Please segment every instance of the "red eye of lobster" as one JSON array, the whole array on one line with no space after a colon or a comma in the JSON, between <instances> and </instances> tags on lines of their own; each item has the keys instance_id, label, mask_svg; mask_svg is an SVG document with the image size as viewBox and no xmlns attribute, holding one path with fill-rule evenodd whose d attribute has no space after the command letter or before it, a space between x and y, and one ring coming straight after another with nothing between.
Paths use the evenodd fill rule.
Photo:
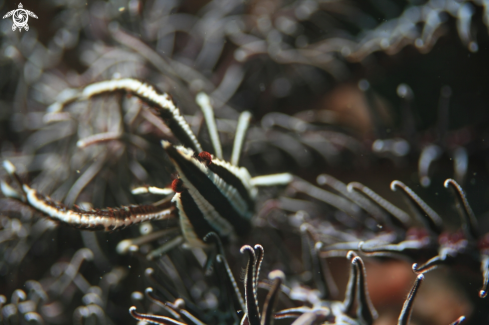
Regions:
<instances>
[{"instance_id":1,"label":"red eye of lobster","mask_svg":"<svg viewBox=\"0 0 489 325\"><path fill-rule=\"evenodd\" d=\"M207 166L209 166L212 162L212 157L210 153L205 151L203 151L198 154L198 159Z\"/></svg>"},{"instance_id":2,"label":"red eye of lobster","mask_svg":"<svg viewBox=\"0 0 489 325\"><path fill-rule=\"evenodd\" d=\"M171 187L173 191L177 193L181 193L184 189L183 182L181 179L177 178L172 181Z\"/></svg>"}]
</instances>

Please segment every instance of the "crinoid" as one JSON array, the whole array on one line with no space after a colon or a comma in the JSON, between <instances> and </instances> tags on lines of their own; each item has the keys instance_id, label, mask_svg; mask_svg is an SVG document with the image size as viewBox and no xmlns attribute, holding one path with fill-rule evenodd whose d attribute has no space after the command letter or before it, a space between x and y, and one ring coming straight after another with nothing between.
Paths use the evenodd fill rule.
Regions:
<instances>
[{"instance_id":1,"label":"crinoid","mask_svg":"<svg viewBox=\"0 0 489 325\"><path fill-rule=\"evenodd\" d=\"M232 283L236 297L244 313L241 320L241 324L272 324L275 319L296 319L298 323L320 321L324 323L330 323L345 322L349 324L372 324L376 316L376 312L371 305L365 283L365 271L362 260L352 252L348 255L352 258L350 280L347 291L347 296L344 302L328 301L317 301L312 307L306 306L312 301L301 301L307 305L275 311L279 296L285 277L282 271L276 270L269 273L270 282L259 283L259 275L265 251L261 245L250 246L246 245L241 248L241 254L248 254L248 262L245 270L244 285L245 296L242 298L232 274L228 273L229 279L228 283ZM130 313L134 318L156 324L202 324L202 322L182 308L184 302L180 299L174 303L158 303L171 313L173 317L160 316L138 313L135 306L130 308ZM258 305L257 292L258 287L263 287L269 290L261 313ZM292 301L297 300L298 295L286 287L286 297ZM224 256L218 254L218 260L226 264ZM149 296L153 301L152 289L148 289ZM229 309L236 315L236 309L231 305Z\"/></svg>"},{"instance_id":2,"label":"crinoid","mask_svg":"<svg viewBox=\"0 0 489 325\"><path fill-rule=\"evenodd\" d=\"M3 323L14 325L28 323L36 324L55 323L67 323L72 321L78 324L82 324L88 320L95 320L99 323L111 322L105 310L108 303L109 291L121 281L126 275L125 270L117 266L102 277L98 285L92 285L84 275L81 269L83 262L93 260L93 254L89 249L84 248L75 252L70 261L58 261L51 266L49 275L38 280L27 280L22 289L16 289L13 293L9 304L4 296L0 294L0 306ZM80 295L84 305L78 306Z\"/></svg>"},{"instance_id":3,"label":"crinoid","mask_svg":"<svg viewBox=\"0 0 489 325\"><path fill-rule=\"evenodd\" d=\"M237 314L243 312L240 324L269 325L276 320L292 320L292 324L312 324L316 323L330 324L372 325L378 315L370 301L366 282L366 273L363 260L352 251L348 252L347 258L350 262L350 274L344 301L335 301L322 299L317 296L317 291L311 290L304 287L295 287L291 289L284 285L285 277L282 271L278 270L270 272L268 281L259 281L259 277L261 266L264 256L264 248L260 245L250 246L246 245L241 248L241 254L248 254L248 262L244 274L244 289L245 295L243 299L232 274L227 272L228 280L224 282L221 277L222 292L228 292L225 287L231 285L234 298L227 298L227 311L234 315L235 325L239 321ZM153 324L176 325L188 324L195 325L201 325L206 323L188 311L184 299L176 299L174 303L162 301L154 295L153 288L147 288L146 293L148 299L157 305L160 312L167 314L168 316L140 313L135 306L129 308L130 313L135 319ZM417 278L404 304L398 320L398 325L407 325L412 312L414 299L424 277L421 273ZM258 304L257 293L258 288L264 288L268 291L261 314ZM284 298L298 307L276 310ZM217 255L217 261L223 266L227 264L224 255ZM466 318L462 316L451 325L460 323Z\"/></svg>"},{"instance_id":4,"label":"crinoid","mask_svg":"<svg viewBox=\"0 0 489 325\"><path fill-rule=\"evenodd\" d=\"M483 284L479 294L481 298L486 298L489 282L487 239L487 234L481 234L474 214L460 185L454 179L447 179L443 185L447 188L451 188L455 194L456 205L461 217L462 223L461 229L453 233L444 231L441 217L407 186L399 181L393 181L390 188L394 191L401 189L418 222L422 227L410 227L407 221L403 224L398 221L405 219L406 213L398 209L365 186L358 183L352 183L347 186L351 192L358 191L378 204L378 206L390 215L392 222L382 223L383 230L369 239L364 241L359 240L322 245L320 255L324 257L336 255L351 249L357 249L362 253L370 256L401 257L416 261L412 269L417 273L425 273L441 265L467 266L472 269L480 268L483 276ZM401 219L391 218L397 215L403 217ZM349 197L354 201L354 197Z\"/></svg>"}]
</instances>

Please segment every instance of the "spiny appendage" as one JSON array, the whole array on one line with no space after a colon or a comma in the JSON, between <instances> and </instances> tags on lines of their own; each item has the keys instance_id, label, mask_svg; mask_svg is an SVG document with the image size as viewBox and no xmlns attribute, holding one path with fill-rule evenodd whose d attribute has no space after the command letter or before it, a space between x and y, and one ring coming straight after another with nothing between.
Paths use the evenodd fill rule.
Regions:
<instances>
[{"instance_id":1,"label":"spiny appendage","mask_svg":"<svg viewBox=\"0 0 489 325\"><path fill-rule=\"evenodd\" d=\"M136 319L144 322L145 323L156 324L179 325L177 324L200 325L205 325L203 322L187 310L185 301L178 297L173 303L168 301L162 301L153 294L153 289L149 287L145 289L145 294L148 299L162 308L169 314L170 314L172 318L169 317L138 313L133 305L129 310L130 314Z\"/></svg>"},{"instance_id":2,"label":"spiny appendage","mask_svg":"<svg viewBox=\"0 0 489 325\"><path fill-rule=\"evenodd\" d=\"M416 212L416 215L425 226L425 228L432 232L433 234L440 235L443 229L443 225L441 217L418 196L413 190L408 187L403 183L399 181L395 180L390 185L392 191L396 191L399 187L407 200L407 201Z\"/></svg>"},{"instance_id":3,"label":"spiny appendage","mask_svg":"<svg viewBox=\"0 0 489 325\"><path fill-rule=\"evenodd\" d=\"M241 324L256 325L272 325L275 318L275 309L279 294L281 291L281 285L285 279L284 272L277 270L270 272L268 277L272 282L270 289L265 301L263 311L261 315L259 311L257 295L258 280L261 266L264 256L264 248L258 244L253 247L246 245L241 248L240 252L243 254L248 252L248 261L245 274L244 282L245 290L246 312L242 319Z\"/></svg>"},{"instance_id":4,"label":"spiny appendage","mask_svg":"<svg viewBox=\"0 0 489 325\"><path fill-rule=\"evenodd\" d=\"M373 305L370 299L367 286L366 275L366 271L364 263L362 259L351 251L347 254L347 258L351 260L351 267L355 267L357 269L356 273L357 277L356 276L355 294L357 303L357 307L356 315L357 313L357 318L363 320L367 324L373 324L374 320L379 316Z\"/></svg>"},{"instance_id":5,"label":"spiny appendage","mask_svg":"<svg viewBox=\"0 0 489 325\"><path fill-rule=\"evenodd\" d=\"M447 179L444 183L444 187L447 188L451 187L454 193L457 200L457 207L462 220L462 230L464 231L465 237L469 240L474 241L479 239L478 230L478 223L474 213L468 201L462 188L455 180L451 179Z\"/></svg>"},{"instance_id":6,"label":"spiny appendage","mask_svg":"<svg viewBox=\"0 0 489 325\"><path fill-rule=\"evenodd\" d=\"M410 320L411 315L413 310L414 300L416 296L420 286L424 279L424 275L420 273L417 277L410 292L407 297L405 301L402 309L398 319L398 325L408 325ZM449 325L458 325L465 320L465 316L461 316Z\"/></svg>"},{"instance_id":7,"label":"spiny appendage","mask_svg":"<svg viewBox=\"0 0 489 325\"><path fill-rule=\"evenodd\" d=\"M239 289L230 267L225 257L225 254L222 242L219 236L214 232L210 232L203 238L204 242L209 243L214 242L216 246L216 255L215 259L219 263L223 264L234 292L235 299L239 302L240 307L241 305L241 310L246 310L247 307ZM210 263L213 263L213 260L208 260L206 267L206 273L209 274L211 270L212 266Z\"/></svg>"},{"instance_id":8,"label":"spiny appendage","mask_svg":"<svg viewBox=\"0 0 489 325\"><path fill-rule=\"evenodd\" d=\"M130 313L132 317L140 321L147 323L153 324L172 325L186 325L186 323L180 322L173 319L169 317L161 316L146 314L141 314L136 311L136 307L132 306L129 310Z\"/></svg>"},{"instance_id":9,"label":"spiny appendage","mask_svg":"<svg viewBox=\"0 0 489 325\"><path fill-rule=\"evenodd\" d=\"M353 308L354 306L357 282L358 274L358 268L354 265L350 263L350 275L345 294L345 298L343 304L343 312L349 314L354 314ZM352 250L347 253L347 259L351 260L353 258L357 256Z\"/></svg>"},{"instance_id":10,"label":"spiny appendage","mask_svg":"<svg viewBox=\"0 0 489 325\"><path fill-rule=\"evenodd\" d=\"M243 318L247 317L249 324L260 324L260 320L259 311L256 292L256 284L257 259L255 250L250 246L246 245L241 248L240 252L243 254L247 252L249 256L244 280L245 292L246 314ZM259 254L263 254L260 251Z\"/></svg>"},{"instance_id":11,"label":"spiny appendage","mask_svg":"<svg viewBox=\"0 0 489 325\"><path fill-rule=\"evenodd\" d=\"M481 271L483 275L483 285L478 295L482 298L486 298L488 293L489 281L489 256L485 254L483 254L481 258Z\"/></svg>"},{"instance_id":12,"label":"spiny appendage","mask_svg":"<svg viewBox=\"0 0 489 325\"><path fill-rule=\"evenodd\" d=\"M261 318L261 324L266 325L273 325L275 317L275 308L278 301L278 297L281 291L281 285L285 280L285 276L283 272L279 270L275 270L269 273L268 277L272 282L270 290L267 296L265 301Z\"/></svg>"},{"instance_id":13,"label":"spiny appendage","mask_svg":"<svg viewBox=\"0 0 489 325\"><path fill-rule=\"evenodd\" d=\"M426 273L438 267L438 266L446 263L447 254L441 254L432 258L423 264L419 265L415 262L412 266L413 273L414 272L418 274L422 273Z\"/></svg>"},{"instance_id":14,"label":"spiny appendage","mask_svg":"<svg viewBox=\"0 0 489 325\"><path fill-rule=\"evenodd\" d=\"M421 275L418 275L412 288L404 304L398 320L398 325L407 325L409 324L409 320L411 316L414 300L415 297L421 284L424 279L424 275L420 274Z\"/></svg>"},{"instance_id":15,"label":"spiny appendage","mask_svg":"<svg viewBox=\"0 0 489 325\"><path fill-rule=\"evenodd\" d=\"M355 190L361 193L367 197L388 213L388 215L398 220L397 221L391 218L389 222L394 225L400 223L404 228L408 228L410 223L410 218L408 214L402 210L398 208L386 200L369 188L362 184L358 182L352 182L347 185L347 189L350 193Z\"/></svg>"},{"instance_id":16,"label":"spiny appendage","mask_svg":"<svg viewBox=\"0 0 489 325\"><path fill-rule=\"evenodd\" d=\"M86 210L82 209L77 206L71 209L65 205L42 194L28 185L23 183L16 173L15 168L10 162L6 161L2 164L20 188L21 192L16 190L6 183L2 181L2 185L1 190L5 196L16 199L24 203L54 220L78 228L94 230L101 230L110 231L124 228L131 225L151 220L159 220L171 217L173 212L173 207L166 205L134 205L117 208L94 209Z\"/></svg>"},{"instance_id":17,"label":"spiny appendage","mask_svg":"<svg viewBox=\"0 0 489 325\"><path fill-rule=\"evenodd\" d=\"M342 312L351 316L354 316L364 324L373 324L374 320L378 317L378 315L370 299L366 282L366 270L362 259L357 254L352 251L348 251L346 258L350 260L350 275L345 296L345 300L343 301Z\"/></svg>"},{"instance_id":18,"label":"spiny appendage","mask_svg":"<svg viewBox=\"0 0 489 325\"><path fill-rule=\"evenodd\" d=\"M245 313L240 324L253 325L273 325L275 319L281 318L275 311L282 284L285 280L285 276L283 272L279 270L275 270L269 273L268 277L271 282L269 292L265 300L262 315L259 314L256 296L256 288L260 266L264 256L264 250L262 246L258 244L253 247L246 245L241 248L241 253L247 252L249 256L245 277L245 293L247 296L247 302L244 309ZM135 319L153 324L172 325L206 325L185 309L185 303L183 299L177 298L174 303L167 302L163 302L153 295L153 288L147 288L145 292L147 297L151 300L164 308L173 317L168 317L155 315L138 313L133 305L129 310L130 313ZM209 233L204 240L207 241L213 237L217 242L219 253L223 253L222 247L218 236L214 233ZM226 264L224 255L218 254L216 260ZM236 283L230 269L228 272L231 282ZM236 290L237 296L242 299L239 290Z\"/></svg>"}]
</instances>

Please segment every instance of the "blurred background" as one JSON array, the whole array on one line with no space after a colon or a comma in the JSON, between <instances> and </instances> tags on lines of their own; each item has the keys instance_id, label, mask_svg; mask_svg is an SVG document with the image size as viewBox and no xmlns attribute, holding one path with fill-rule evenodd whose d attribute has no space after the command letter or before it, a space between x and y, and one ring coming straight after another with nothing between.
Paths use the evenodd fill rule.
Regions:
<instances>
[{"instance_id":1,"label":"blurred background","mask_svg":"<svg viewBox=\"0 0 489 325\"><path fill-rule=\"evenodd\" d=\"M401 196L388 188L393 179L404 182L441 216L449 233L460 229L460 219L454 207L454 199L442 185L446 178L454 178L464 189L479 224L481 236L489 230L489 146L489 6L485 1L301 0L115 0L111 1L27 0L21 4L38 18L19 12L19 1L0 0L0 16L12 11L28 21L29 30L12 30L12 16L0 20L0 159L12 161L26 182L45 194L70 206L76 203L97 208L157 201L157 197L133 196L130 189L143 184L166 187L176 174L158 142L162 139L177 141L165 125L148 113L139 100L115 93L68 105L62 111L52 104L67 99L74 90L98 81L129 77L139 79L171 94L205 149L213 150L195 95L203 90L211 97L225 156L230 157L238 115L247 109L253 116L240 164L254 176L287 171L320 186L318 175L329 174L344 183L361 182L404 210L406 206ZM112 233L87 232L56 225L12 200L0 197L0 271L1 317L5 323L100 324L135 323L127 311L131 304L146 312L161 313L142 293L147 286L176 286L175 293L186 293L201 318L210 323L229 323L230 319L211 316L223 298L215 277L204 277L196 254L181 247L155 262L146 261L144 254L164 243L166 238L140 246L139 253L120 254L115 251L120 241L163 230L168 226L157 222ZM247 261L237 253L240 245L260 243L265 246L265 270L283 269L291 286L296 282L315 288L301 255L300 223L328 225L361 241L375 237L375 231L339 211L336 206L301 196L292 189L270 188L260 195L252 234L227 248L236 279ZM477 297L483 281L479 266L454 264L428 273L415 304L411 324L449 324L462 314L468 317L466 324L489 323L488 301ZM411 269L412 260L366 259L370 295L380 315L375 324L394 324L415 276ZM334 300L342 300L349 267L345 258L326 258L340 293ZM91 136L102 133L116 136L96 144ZM147 267L160 274L159 280L153 279ZM9 179L2 168L0 179Z\"/></svg>"}]
</instances>

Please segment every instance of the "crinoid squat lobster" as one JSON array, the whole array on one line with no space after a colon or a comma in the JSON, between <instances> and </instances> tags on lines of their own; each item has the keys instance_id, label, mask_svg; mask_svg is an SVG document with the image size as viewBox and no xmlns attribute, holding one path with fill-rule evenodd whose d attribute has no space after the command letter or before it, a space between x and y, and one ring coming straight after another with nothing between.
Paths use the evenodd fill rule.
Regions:
<instances>
[{"instance_id":1,"label":"crinoid squat lobster","mask_svg":"<svg viewBox=\"0 0 489 325\"><path fill-rule=\"evenodd\" d=\"M110 231L151 220L159 220L175 217L179 218L183 237L173 242L180 243L184 240L190 245L196 247L206 246L202 239L208 232L215 231L224 241L243 234L251 229L250 220L254 213L255 199L257 195L257 186L265 186L287 184L293 179L290 174L279 174L252 178L246 168L237 166L251 114L243 111L239 119L230 163L222 159L222 151L209 98L202 93L197 96L197 100L203 111L216 155L203 151L200 144L169 95L159 93L151 86L134 79L119 79L92 84L61 102L50 105L49 112L58 111L73 101L86 100L98 95L121 91L137 97L147 104L155 115L162 119L182 145L176 146L166 141L162 141L162 145L178 173L179 177L173 181L171 188L140 187L134 190L133 194L148 193L168 195L174 193L172 200L164 200L148 205L136 205L113 208L84 210L77 206L70 208L40 193L23 182L16 173L14 165L7 161L2 165L21 189L15 189L3 181L1 189L5 196L19 200L54 220L81 229Z\"/></svg>"}]
</instances>

